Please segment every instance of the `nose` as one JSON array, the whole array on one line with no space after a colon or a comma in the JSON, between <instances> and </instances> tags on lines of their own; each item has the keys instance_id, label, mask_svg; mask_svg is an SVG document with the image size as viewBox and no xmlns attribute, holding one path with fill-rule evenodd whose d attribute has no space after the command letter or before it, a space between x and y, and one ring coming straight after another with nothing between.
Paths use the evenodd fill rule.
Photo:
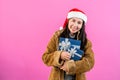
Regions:
<instances>
[{"instance_id":1,"label":"nose","mask_svg":"<svg viewBox=\"0 0 120 80\"><path fill-rule=\"evenodd\" d=\"M79 25L76 23L74 23L74 26L77 27Z\"/></svg>"}]
</instances>

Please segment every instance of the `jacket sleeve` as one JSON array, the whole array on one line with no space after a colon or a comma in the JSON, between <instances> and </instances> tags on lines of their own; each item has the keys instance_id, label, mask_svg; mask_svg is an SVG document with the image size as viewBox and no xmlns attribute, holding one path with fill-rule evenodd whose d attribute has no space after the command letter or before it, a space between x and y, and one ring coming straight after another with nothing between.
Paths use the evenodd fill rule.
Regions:
<instances>
[{"instance_id":1,"label":"jacket sleeve","mask_svg":"<svg viewBox=\"0 0 120 80\"><path fill-rule=\"evenodd\" d=\"M59 67L63 64L60 62L60 59L61 51L57 51L56 39L57 40L58 40L58 36L56 34L56 32L50 40L44 53L42 56L42 59L44 63L48 66L54 66Z\"/></svg>"},{"instance_id":2,"label":"jacket sleeve","mask_svg":"<svg viewBox=\"0 0 120 80\"><path fill-rule=\"evenodd\" d=\"M94 53L93 54L92 45L91 42L88 40L85 48L85 52L84 53L85 54L84 57L82 58L82 60L74 61L74 62L73 61L71 63L68 61L68 64L67 65L72 65L68 67L69 68L69 71L70 71L69 74L77 74L77 73L83 73L88 71L91 70L94 65ZM73 67L73 66L75 66ZM73 69L73 68L75 68ZM70 64L69 64L70 63Z\"/></svg>"},{"instance_id":3,"label":"jacket sleeve","mask_svg":"<svg viewBox=\"0 0 120 80\"><path fill-rule=\"evenodd\" d=\"M75 62L76 66L76 73L83 73L88 71L92 69L94 65L94 54L92 49L92 45L90 41L88 39L87 44L85 48L85 54L82 60L77 61Z\"/></svg>"}]
</instances>

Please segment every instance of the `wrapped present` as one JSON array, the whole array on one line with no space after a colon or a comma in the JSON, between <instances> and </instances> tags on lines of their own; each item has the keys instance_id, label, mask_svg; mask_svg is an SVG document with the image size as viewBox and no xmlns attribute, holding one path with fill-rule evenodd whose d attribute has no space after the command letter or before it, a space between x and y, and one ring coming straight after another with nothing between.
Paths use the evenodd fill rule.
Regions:
<instances>
[{"instance_id":1,"label":"wrapped present","mask_svg":"<svg viewBox=\"0 0 120 80\"><path fill-rule=\"evenodd\" d=\"M64 38L60 37L59 43L58 50L62 51L66 51L70 53L71 55L71 59L76 60L74 61L79 60L82 58L82 57L84 53L84 51L80 50L81 41L79 40L72 39L68 38Z\"/></svg>"}]
</instances>

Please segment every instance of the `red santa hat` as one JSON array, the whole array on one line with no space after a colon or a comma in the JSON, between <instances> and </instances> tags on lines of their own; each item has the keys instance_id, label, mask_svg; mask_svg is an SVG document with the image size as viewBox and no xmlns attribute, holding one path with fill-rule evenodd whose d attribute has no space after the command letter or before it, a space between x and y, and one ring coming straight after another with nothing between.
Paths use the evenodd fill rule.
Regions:
<instances>
[{"instance_id":1,"label":"red santa hat","mask_svg":"<svg viewBox=\"0 0 120 80\"><path fill-rule=\"evenodd\" d=\"M86 23L87 22L87 18L86 14L82 11L76 8L72 8L74 9L71 9L68 13L67 17L64 23L63 28L65 28L68 22L68 18L69 19L73 17L80 18L81 19ZM61 28L62 30L62 27Z\"/></svg>"}]
</instances>

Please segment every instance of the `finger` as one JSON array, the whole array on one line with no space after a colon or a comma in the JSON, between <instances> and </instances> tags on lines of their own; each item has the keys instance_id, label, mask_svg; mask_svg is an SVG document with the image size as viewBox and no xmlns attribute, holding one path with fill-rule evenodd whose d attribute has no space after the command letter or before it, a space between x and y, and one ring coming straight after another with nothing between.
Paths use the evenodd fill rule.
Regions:
<instances>
[{"instance_id":1,"label":"finger","mask_svg":"<svg viewBox=\"0 0 120 80\"><path fill-rule=\"evenodd\" d=\"M62 70L65 71L66 71L64 67Z\"/></svg>"},{"instance_id":2,"label":"finger","mask_svg":"<svg viewBox=\"0 0 120 80\"><path fill-rule=\"evenodd\" d=\"M67 56L64 58L69 59L71 58L71 56Z\"/></svg>"},{"instance_id":3,"label":"finger","mask_svg":"<svg viewBox=\"0 0 120 80\"><path fill-rule=\"evenodd\" d=\"M64 69L63 65L60 69Z\"/></svg>"},{"instance_id":4,"label":"finger","mask_svg":"<svg viewBox=\"0 0 120 80\"><path fill-rule=\"evenodd\" d=\"M65 68L63 67L61 68L59 68L65 71Z\"/></svg>"},{"instance_id":5,"label":"finger","mask_svg":"<svg viewBox=\"0 0 120 80\"><path fill-rule=\"evenodd\" d=\"M70 60L70 58L65 58L65 60Z\"/></svg>"},{"instance_id":6,"label":"finger","mask_svg":"<svg viewBox=\"0 0 120 80\"><path fill-rule=\"evenodd\" d=\"M63 69L63 67L59 68L62 69Z\"/></svg>"},{"instance_id":7,"label":"finger","mask_svg":"<svg viewBox=\"0 0 120 80\"><path fill-rule=\"evenodd\" d=\"M71 54L69 53L66 55L71 56Z\"/></svg>"},{"instance_id":8,"label":"finger","mask_svg":"<svg viewBox=\"0 0 120 80\"><path fill-rule=\"evenodd\" d=\"M68 57L71 57L71 55L69 54L65 55Z\"/></svg>"}]
</instances>

